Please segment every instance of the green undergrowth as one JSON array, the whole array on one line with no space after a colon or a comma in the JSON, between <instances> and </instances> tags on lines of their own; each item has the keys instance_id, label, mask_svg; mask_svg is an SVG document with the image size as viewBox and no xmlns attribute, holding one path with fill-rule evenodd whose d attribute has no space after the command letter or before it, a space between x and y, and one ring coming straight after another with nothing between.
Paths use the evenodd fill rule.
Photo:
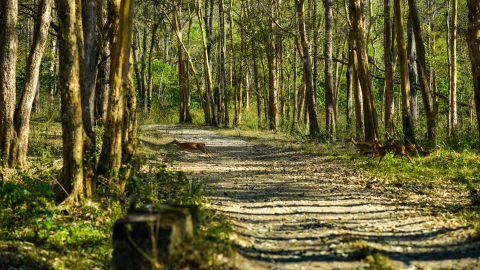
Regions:
<instances>
[{"instance_id":1,"label":"green undergrowth","mask_svg":"<svg viewBox=\"0 0 480 270\"><path fill-rule=\"evenodd\" d=\"M127 213L128 206L134 202L138 206L151 205L158 206L163 204L178 205L194 205L199 209L197 213L198 227L194 240L185 247L185 254L189 255L178 261L178 265L192 264L201 269L217 269L228 268L225 264L225 258L229 255L231 248L230 234L231 230L225 219L213 210L207 210L204 206L204 190L201 184L178 172L167 170L164 164L149 166L146 162L147 156L141 156L142 164L139 171L128 185L126 195L122 196L108 191L108 187L102 186L98 188L98 195L75 206L66 207L57 200L58 192L62 192L57 181L61 172L61 130L59 122L33 122L28 164L22 169L0 169L0 269L107 269L111 268L112 240L111 242L113 223Z\"/></svg>"}]
</instances>

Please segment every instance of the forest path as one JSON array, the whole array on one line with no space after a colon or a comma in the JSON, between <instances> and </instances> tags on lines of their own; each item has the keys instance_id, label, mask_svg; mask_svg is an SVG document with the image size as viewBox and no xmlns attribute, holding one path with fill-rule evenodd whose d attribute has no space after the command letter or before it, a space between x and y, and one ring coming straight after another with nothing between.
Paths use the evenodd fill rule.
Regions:
<instances>
[{"instance_id":1,"label":"forest path","mask_svg":"<svg viewBox=\"0 0 480 270\"><path fill-rule=\"evenodd\" d=\"M211 192L209 206L220 211L228 217L233 225L236 236L235 245L240 255L237 264L240 269L361 269L369 266L363 258L372 250L378 250L380 254L388 257L395 268L406 269L480 269L480 240L474 237L474 230L452 216L434 215L432 209L423 209L390 195L385 195L368 187L359 175L355 175L337 161L322 156L304 153L279 147L265 146L239 136L225 136L208 129L150 125L142 128L146 137L150 136L161 137L162 143L170 142L173 138L183 141L204 142L213 153L213 159L200 153L180 151L176 168L202 181Z\"/></svg>"}]
</instances>

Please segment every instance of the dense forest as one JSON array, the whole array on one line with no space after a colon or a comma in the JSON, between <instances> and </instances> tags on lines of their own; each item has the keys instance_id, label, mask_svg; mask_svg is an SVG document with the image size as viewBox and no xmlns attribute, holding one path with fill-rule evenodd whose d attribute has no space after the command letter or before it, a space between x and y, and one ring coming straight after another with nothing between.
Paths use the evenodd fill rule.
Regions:
<instances>
[{"instance_id":1,"label":"dense forest","mask_svg":"<svg viewBox=\"0 0 480 270\"><path fill-rule=\"evenodd\" d=\"M134 269L144 264L153 269L260 269L330 268L403 269L410 265L429 268L480 267L480 90L480 1L476 0L236 0L1 0L0 9L0 268L55 269ZM326 220L315 208L326 204L323 198L360 215L367 204L372 212L393 211L392 204L399 206L397 216L383 218L393 228L390 233L416 252L399 251L386 231L369 231L369 238L342 223L309 224ZM173 226L166 234L182 230L181 252L157 250L155 236L146 254L131 238L139 227L121 227L122 222L139 222L128 216L154 207L160 226ZM281 213L303 213L308 216L287 228L285 215L275 227L264 208ZM401 236L418 231L438 230L427 236L440 243L436 246ZM351 238L320 239L309 235L323 235L324 230L344 230ZM119 237L134 246L131 261L125 264ZM188 229L174 227L192 218L194 241L189 241ZM239 218L238 207L263 220ZM407 221L421 217L430 225L441 217L436 226L425 226ZM246 235L250 231L270 231L270 235ZM289 234L306 236L278 242ZM445 251L452 242L464 248ZM266 204L274 198L286 205ZM439 236L444 230L452 233L449 237ZM364 217L373 223L378 217ZM328 246L328 251L314 248Z\"/></svg>"}]
</instances>

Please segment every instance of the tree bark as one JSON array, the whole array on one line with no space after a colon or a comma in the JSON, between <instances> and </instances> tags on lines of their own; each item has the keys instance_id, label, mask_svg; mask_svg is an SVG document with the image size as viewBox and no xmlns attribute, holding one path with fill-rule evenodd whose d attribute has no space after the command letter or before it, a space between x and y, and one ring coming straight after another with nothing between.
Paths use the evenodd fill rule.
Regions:
<instances>
[{"instance_id":1,"label":"tree bark","mask_svg":"<svg viewBox=\"0 0 480 270\"><path fill-rule=\"evenodd\" d=\"M415 0L409 0L410 12L411 13L413 30L415 38L415 42L417 54L417 61L416 61L418 73L419 74L420 86L422 93L422 98L427 120L427 137L430 141L434 141L436 137L436 116L434 106L434 92L431 85L430 81L429 72L427 69L426 56L425 47L421 32L420 20Z\"/></svg>"},{"instance_id":2,"label":"tree bark","mask_svg":"<svg viewBox=\"0 0 480 270\"><path fill-rule=\"evenodd\" d=\"M384 91L385 99L384 112L385 110L384 118L385 138L389 138L394 135L394 124L393 120L394 112L394 88L393 59L392 29L391 22L391 4L390 0L384 0L384 53L385 75L385 86Z\"/></svg>"},{"instance_id":3,"label":"tree bark","mask_svg":"<svg viewBox=\"0 0 480 270\"><path fill-rule=\"evenodd\" d=\"M112 11L114 32L112 45L111 68L110 81L111 85L103 143L97 171L98 176L109 178L116 182L118 189L122 192L123 181L119 179L119 175L122 163L122 143L125 96L126 91L124 83L128 81L127 77L129 73L130 65L129 61L131 49L132 23L133 0L114 0L112 7Z\"/></svg>"},{"instance_id":4,"label":"tree bark","mask_svg":"<svg viewBox=\"0 0 480 270\"><path fill-rule=\"evenodd\" d=\"M376 141L378 136L377 119L374 103L369 68L368 61L364 15L363 16L364 5L363 0L350 0L350 13L352 17L352 24L353 28L351 32L355 47L356 55L354 63L356 68L355 68L359 82L361 87L363 102L364 125L365 139L367 141Z\"/></svg>"},{"instance_id":5,"label":"tree bark","mask_svg":"<svg viewBox=\"0 0 480 270\"><path fill-rule=\"evenodd\" d=\"M206 102L209 112L210 119L210 123L213 127L218 125L217 120L217 111L213 95L213 87L212 74L210 62L210 56L208 50L207 38L206 36L203 19L202 12L201 13L202 2L201 0L197 0L197 7L196 9L198 20L200 31L201 29L201 36L203 49L203 53L205 73Z\"/></svg>"},{"instance_id":6,"label":"tree bark","mask_svg":"<svg viewBox=\"0 0 480 270\"><path fill-rule=\"evenodd\" d=\"M110 49L109 34L111 30L108 17L108 9L106 1L101 0L97 0L97 22L98 35L97 40L97 50L99 54L99 60L97 70L97 77L95 95L95 119L97 124L104 124L106 116L109 92L110 54Z\"/></svg>"},{"instance_id":7,"label":"tree bark","mask_svg":"<svg viewBox=\"0 0 480 270\"><path fill-rule=\"evenodd\" d=\"M410 86L408 66L408 61L405 42L404 37L404 25L402 8L402 4L400 0L394 0L395 20L396 36L400 66L401 87L402 99L402 118L404 138L407 143L415 143L415 136L413 118L411 113L410 94Z\"/></svg>"},{"instance_id":8,"label":"tree bark","mask_svg":"<svg viewBox=\"0 0 480 270\"><path fill-rule=\"evenodd\" d=\"M480 2L475 0L468 0L467 3L468 9L469 33L467 37L469 48L474 85L474 97L476 110L477 124L478 130L480 135Z\"/></svg>"},{"instance_id":9,"label":"tree bark","mask_svg":"<svg viewBox=\"0 0 480 270\"><path fill-rule=\"evenodd\" d=\"M40 67L46 45L51 20L52 0L43 0L39 3L38 16L35 24L33 38L26 66L26 74L25 83L20 100L20 102L15 111L14 122L15 135L11 145L9 163L12 168L18 165L23 165L26 159L28 147L28 142L30 127L30 118L34 101L38 91Z\"/></svg>"},{"instance_id":10,"label":"tree bark","mask_svg":"<svg viewBox=\"0 0 480 270\"><path fill-rule=\"evenodd\" d=\"M254 86L257 99L257 124L258 128L262 128L262 97L261 90L259 84L259 78L258 65L257 60L258 62L258 57L257 55L258 53L256 44L255 39L252 39L252 45L253 65L253 72Z\"/></svg>"},{"instance_id":11,"label":"tree bark","mask_svg":"<svg viewBox=\"0 0 480 270\"><path fill-rule=\"evenodd\" d=\"M96 1L86 0L81 0L82 12L80 20L82 20L83 40L83 47L81 53L83 54L82 61L80 68L81 72L82 110L83 125L85 130L84 143L84 171L86 195L91 197L94 188L93 179L96 161L96 137L94 129L95 88L97 77L97 68L98 56L96 44L96 24L97 8Z\"/></svg>"},{"instance_id":12,"label":"tree bark","mask_svg":"<svg viewBox=\"0 0 480 270\"><path fill-rule=\"evenodd\" d=\"M300 36L300 42L302 50L303 64L304 73L306 89L306 103L308 112L309 126L309 135L312 137L319 137L320 133L317 116L314 93L313 92L313 86L312 73L311 58L310 54L309 47L306 35L306 29L304 15L304 0L296 0L296 8L298 21L298 25Z\"/></svg>"},{"instance_id":13,"label":"tree bark","mask_svg":"<svg viewBox=\"0 0 480 270\"><path fill-rule=\"evenodd\" d=\"M3 0L0 4L0 33L0 157L3 157L6 163L10 154L11 143L14 136L14 115L16 99L16 68L18 41L16 26L18 18L18 0Z\"/></svg>"},{"instance_id":14,"label":"tree bark","mask_svg":"<svg viewBox=\"0 0 480 270\"><path fill-rule=\"evenodd\" d=\"M147 110L150 111L152 103L152 99L153 93L152 88L153 90L152 71L152 66L154 50L156 42L156 33L158 28L158 24L156 23L152 26L151 33L150 45L149 50L148 57L147 78L147 93L148 99L147 106Z\"/></svg>"},{"instance_id":15,"label":"tree bark","mask_svg":"<svg viewBox=\"0 0 480 270\"><path fill-rule=\"evenodd\" d=\"M417 121L418 117L418 92L416 87L418 80L418 75L416 63L417 56L416 47L416 43L413 31L413 24L412 13L410 12L408 17L407 28L407 40L408 62L409 76L411 88L410 95L411 112L413 117L414 125Z\"/></svg>"},{"instance_id":16,"label":"tree bark","mask_svg":"<svg viewBox=\"0 0 480 270\"><path fill-rule=\"evenodd\" d=\"M81 96L80 75L80 53L77 37L77 14L79 7L77 2L65 0L57 0L57 8L59 24L59 40L60 44L59 57L59 86L61 94L61 101L63 140L63 173L61 182L65 190L69 195L66 201L72 203L82 199L84 195L83 174L83 148L84 146Z\"/></svg>"},{"instance_id":17,"label":"tree bark","mask_svg":"<svg viewBox=\"0 0 480 270\"><path fill-rule=\"evenodd\" d=\"M324 0L325 14L325 45L324 49L325 67L325 91L326 113L326 129L328 134L331 141L334 141L336 136L335 113L333 75L333 33L332 29L333 5L333 0Z\"/></svg>"},{"instance_id":18,"label":"tree bark","mask_svg":"<svg viewBox=\"0 0 480 270\"><path fill-rule=\"evenodd\" d=\"M451 0L451 10L450 33L450 48L449 46L450 54L450 73L451 75L449 87L449 116L448 135L451 136L456 130L458 123L457 95L457 20L458 14L457 9L458 5L457 0Z\"/></svg>"},{"instance_id":19,"label":"tree bark","mask_svg":"<svg viewBox=\"0 0 480 270\"><path fill-rule=\"evenodd\" d=\"M227 101L227 83L226 60L226 50L227 42L225 24L225 16L224 5L223 0L218 0L219 24L219 36L220 34L219 51L219 95L220 111L219 109L220 118L222 118L222 122L224 127L228 127L229 125Z\"/></svg>"}]
</instances>

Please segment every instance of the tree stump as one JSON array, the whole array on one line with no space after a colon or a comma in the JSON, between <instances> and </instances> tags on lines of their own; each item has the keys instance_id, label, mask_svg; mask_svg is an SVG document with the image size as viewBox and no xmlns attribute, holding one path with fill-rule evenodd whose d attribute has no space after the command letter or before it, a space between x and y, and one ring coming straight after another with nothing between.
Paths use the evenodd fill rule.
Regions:
<instances>
[{"instance_id":1,"label":"tree stump","mask_svg":"<svg viewBox=\"0 0 480 270\"><path fill-rule=\"evenodd\" d=\"M163 269L168 268L169 260L180 251L183 242L193 238L193 226L191 209L184 207L163 206L159 209L137 209L128 214L124 217L116 221L113 230L113 245L114 247L112 264L114 269Z\"/></svg>"}]
</instances>

